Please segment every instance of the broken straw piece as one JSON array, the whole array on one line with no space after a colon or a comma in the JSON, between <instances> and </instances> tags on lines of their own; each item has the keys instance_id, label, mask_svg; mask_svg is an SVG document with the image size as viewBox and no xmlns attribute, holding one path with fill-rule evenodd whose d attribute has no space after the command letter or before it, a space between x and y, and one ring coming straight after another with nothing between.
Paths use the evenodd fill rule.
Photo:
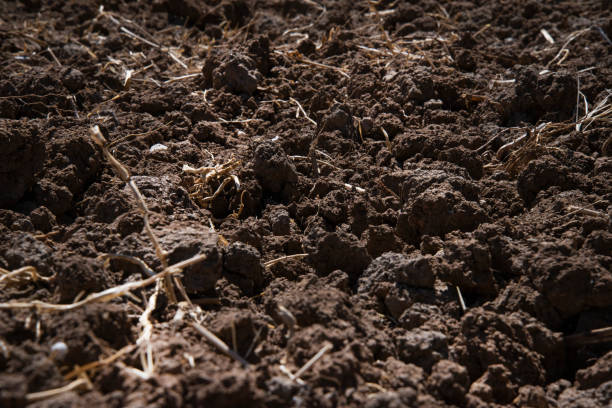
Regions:
<instances>
[{"instance_id":1,"label":"broken straw piece","mask_svg":"<svg viewBox=\"0 0 612 408\"><path fill-rule=\"evenodd\" d=\"M546 29L541 29L540 31L541 33L547 41L551 44L555 44L555 42L553 38L550 34Z\"/></svg>"},{"instance_id":2,"label":"broken straw piece","mask_svg":"<svg viewBox=\"0 0 612 408\"><path fill-rule=\"evenodd\" d=\"M203 326L196 322L192 322L191 325L194 329L204 337L219 350L227 355L231 357L240 363L245 367L249 367L249 363L233 350L229 348L229 346L219 338Z\"/></svg>"},{"instance_id":3,"label":"broken straw piece","mask_svg":"<svg viewBox=\"0 0 612 408\"><path fill-rule=\"evenodd\" d=\"M317 362L325 353L333 348L333 345L328 343L300 369L296 372L294 376L297 378L299 378Z\"/></svg>"}]
</instances>

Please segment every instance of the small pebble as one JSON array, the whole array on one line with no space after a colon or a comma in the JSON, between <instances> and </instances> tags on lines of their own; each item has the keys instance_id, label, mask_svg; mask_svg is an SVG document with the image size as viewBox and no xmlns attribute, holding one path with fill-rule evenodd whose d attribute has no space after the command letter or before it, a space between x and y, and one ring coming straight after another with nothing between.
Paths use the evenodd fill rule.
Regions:
<instances>
[{"instance_id":1,"label":"small pebble","mask_svg":"<svg viewBox=\"0 0 612 408\"><path fill-rule=\"evenodd\" d=\"M166 150L169 148L166 146L162 144L158 143L153 145L150 148L150 152L152 153L158 151Z\"/></svg>"},{"instance_id":2,"label":"small pebble","mask_svg":"<svg viewBox=\"0 0 612 408\"><path fill-rule=\"evenodd\" d=\"M65 342L60 341L55 343L51 346L51 358L54 359L61 360L67 355L68 351L68 347Z\"/></svg>"}]
</instances>

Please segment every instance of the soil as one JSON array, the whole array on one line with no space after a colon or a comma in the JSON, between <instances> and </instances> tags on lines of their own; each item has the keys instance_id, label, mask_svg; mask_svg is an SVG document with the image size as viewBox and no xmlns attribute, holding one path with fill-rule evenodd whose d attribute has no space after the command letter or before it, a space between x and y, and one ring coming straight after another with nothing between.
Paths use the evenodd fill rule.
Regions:
<instances>
[{"instance_id":1,"label":"soil","mask_svg":"<svg viewBox=\"0 0 612 408\"><path fill-rule=\"evenodd\" d=\"M0 279L0 407L191 407L208 406L329 407L339 406L392 407L600 407L612 405L612 340L594 333L612 327L612 52L612 8L609 1L440 1L256 0L54 1L0 1L0 267L3 274L30 265L45 279ZM30 302L65 303L162 271L137 201L88 132L99 125L112 155L129 170L150 211L150 224L171 265L201 253L208 259L185 269L179 277L193 306L177 290L178 304L163 289L150 315L153 370L145 373L142 317L156 285L145 286L125 296L64 311L47 311ZM215 348L189 323L191 314L247 362L247 367ZM204 178L184 169L226 165L225 173ZM97 361L72 389L59 389L75 380L70 371ZM323 348L327 351L294 381L286 372L295 373Z\"/></svg>"}]
</instances>

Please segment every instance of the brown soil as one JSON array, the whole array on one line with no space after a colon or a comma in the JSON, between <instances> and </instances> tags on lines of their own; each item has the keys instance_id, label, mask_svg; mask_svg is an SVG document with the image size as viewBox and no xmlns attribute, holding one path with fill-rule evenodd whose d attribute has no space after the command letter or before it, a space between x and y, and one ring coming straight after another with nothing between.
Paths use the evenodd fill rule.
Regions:
<instances>
[{"instance_id":1,"label":"brown soil","mask_svg":"<svg viewBox=\"0 0 612 408\"><path fill-rule=\"evenodd\" d=\"M612 8L609 1L414 1L258 0L53 1L0 1L0 266L2 274L32 265L43 279L26 274L0 280L0 407L196 407L207 406L332 407L336 406L581 407L611 406L612 400L612 341L605 328L612 326L612 41ZM133 260L143 260L155 274L164 269L145 230L145 220L136 199L88 133L95 124L103 130L111 154L129 170L149 209L151 226L171 265L202 253L208 258L185 269L180 276L193 306L177 291L178 305L163 288L150 315L152 368L146 363L147 342L136 344L144 329L153 283L106 302L90 302L69 311L50 311L32 301L69 304L97 292L149 277ZM214 347L192 324L194 318L248 362L246 367ZM183 169L229 165L226 175L205 179ZM289 377L327 345L329 350L295 381ZM79 377L70 376L71 370L99 360ZM73 388L53 395L36 394L72 384ZM124 255L105 262L101 254ZM56 352L59 341L66 344L66 353Z\"/></svg>"}]
</instances>

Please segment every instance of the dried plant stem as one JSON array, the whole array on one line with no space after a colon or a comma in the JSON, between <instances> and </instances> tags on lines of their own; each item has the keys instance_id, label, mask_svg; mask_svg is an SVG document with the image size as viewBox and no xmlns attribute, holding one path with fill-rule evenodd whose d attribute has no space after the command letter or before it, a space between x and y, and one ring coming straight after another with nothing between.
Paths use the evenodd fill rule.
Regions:
<instances>
[{"instance_id":1,"label":"dried plant stem","mask_svg":"<svg viewBox=\"0 0 612 408\"><path fill-rule=\"evenodd\" d=\"M172 77L164 82L166 84L182 80L187 79L194 78L199 76L201 75L199 72L197 73L188 74L176 77Z\"/></svg>"},{"instance_id":2,"label":"dried plant stem","mask_svg":"<svg viewBox=\"0 0 612 408\"><path fill-rule=\"evenodd\" d=\"M167 122L158 127L145 132L140 133L136 134L129 134L120 138L117 139L110 142L106 145L107 149L111 149L111 148L120 144L130 139L135 138L143 137L147 136L164 128L168 127L168 126L172 122Z\"/></svg>"},{"instance_id":3,"label":"dried plant stem","mask_svg":"<svg viewBox=\"0 0 612 408\"><path fill-rule=\"evenodd\" d=\"M203 204L207 204L211 202L221 194L223 190L227 185L233 181L233 177L226 177L219 186L214 193L210 196L202 198L201 201Z\"/></svg>"},{"instance_id":4,"label":"dried plant stem","mask_svg":"<svg viewBox=\"0 0 612 408\"><path fill-rule=\"evenodd\" d=\"M243 190L241 193L240 198L240 203L238 211L233 213L231 216L235 217L238 220L244 210L245 206L244 202L244 198L246 191L247 190Z\"/></svg>"},{"instance_id":5,"label":"dried plant stem","mask_svg":"<svg viewBox=\"0 0 612 408\"><path fill-rule=\"evenodd\" d=\"M40 392L37 392L26 394L26 401L29 403L46 399L68 392L76 389L83 386L89 386L90 383L86 380L82 378L79 378L66 385L61 387Z\"/></svg>"},{"instance_id":6,"label":"dried plant stem","mask_svg":"<svg viewBox=\"0 0 612 408\"><path fill-rule=\"evenodd\" d=\"M482 34L491 27L491 24L487 23L472 36L475 37L476 37Z\"/></svg>"},{"instance_id":7,"label":"dried plant stem","mask_svg":"<svg viewBox=\"0 0 612 408\"><path fill-rule=\"evenodd\" d=\"M314 356L301 368L295 373L295 377L299 378L300 377L316 363L325 353L333 348L333 345L328 343Z\"/></svg>"},{"instance_id":8,"label":"dried plant stem","mask_svg":"<svg viewBox=\"0 0 612 408\"><path fill-rule=\"evenodd\" d=\"M0 283L6 283L10 282L21 281L28 278L28 274L30 279L34 282L38 280L47 281L51 280L54 277L45 277L40 275L37 271L35 267L30 266L27 266L11 271L0 268Z\"/></svg>"},{"instance_id":9,"label":"dried plant stem","mask_svg":"<svg viewBox=\"0 0 612 408\"><path fill-rule=\"evenodd\" d=\"M576 346L581 345L604 343L612 341L612 326L603 328L591 330L587 332L570 335L565 337L565 340L567 344Z\"/></svg>"},{"instance_id":10,"label":"dried plant stem","mask_svg":"<svg viewBox=\"0 0 612 408\"><path fill-rule=\"evenodd\" d=\"M122 26L119 20L112 13L104 11L104 7L100 5L99 12L97 19L100 17L105 16L109 18L109 20L119 27L120 31L129 37L135 39L161 51L167 53L169 57L182 67L184 69L188 69L188 66L169 48L163 46L147 39ZM141 27L136 25L133 21L120 17L123 20L137 27L141 31L146 33L146 31ZM152 36L147 33L147 35L152 38Z\"/></svg>"},{"instance_id":11,"label":"dried plant stem","mask_svg":"<svg viewBox=\"0 0 612 408\"><path fill-rule=\"evenodd\" d=\"M585 114L583 118L576 124L576 131L585 130L594 122L598 121L602 122L611 123L612 121L612 103L607 102L612 94L612 92L608 91L608 93L604 99L594 106L596 107L589 111L588 106L586 99L583 94L585 102Z\"/></svg>"},{"instance_id":12,"label":"dried plant stem","mask_svg":"<svg viewBox=\"0 0 612 408\"><path fill-rule=\"evenodd\" d=\"M245 359L248 358L251 353L255 347L263 330L263 326L259 328L254 337L252 341L250 346L245 355Z\"/></svg>"},{"instance_id":13,"label":"dried plant stem","mask_svg":"<svg viewBox=\"0 0 612 408\"><path fill-rule=\"evenodd\" d=\"M455 285L461 307L463 311L464 313L467 309L460 289L459 286L456 286Z\"/></svg>"},{"instance_id":14,"label":"dried plant stem","mask_svg":"<svg viewBox=\"0 0 612 408\"><path fill-rule=\"evenodd\" d=\"M287 308L282 305L278 305L278 313L283 323L288 329L288 333L287 338L291 338L294 332L297 325L297 320L293 314Z\"/></svg>"},{"instance_id":15,"label":"dried plant stem","mask_svg":"<svg viewBox=\"0 0 612 408\"><path fill-rule=\"evenodd\" d=\"M321 63L320 63L319 63L303 57L299 59L300 62L317 67L322 68L329 69L337 72L348 79L350 79L350 76L346 73L344 69Z\"/></svg>"},{"instance_id":16,"label":"dried plant stem","mask_svg":"<svg viewBox=\"0 0 612 408\"><path fill-rule=\"evenodd\" d=\"M143 372L150 376L154 370L153 353L151 341L153 326L151 322L150 317L157 304L157 300L161 287L159 279L156 284L156 287L153 293L150 297L146 308L139 318L139 323L141 334L135 343L141 347L141 363Z\"/></svg>"},{"instance_id":17,"label":"dried plant stem","mask_svg":"<svg viewBox=\"0 0 612 408\"><path fill-rule=\"evenodd\" d=\"M245 367L249 367L249 363L234 351L224 342L219 338L203 326L196 322L191 322L191 326L199 333L203 336L220 351L231 357L240 363Z\"/></svg>"},{"instance_id":18,"label":"dried plant stem","mask_svg":"<svg viewBox=\"0 0 612 408\"><path fill-rule=\"evenodd\" d=\"M179 291L181 295L186 301L189 305L193 305L191 300L188 295L181 281L179 276L173 274L172 279L172 280Z\"/></svg>"},{"instance_id":19,"label":"dried plant stem","mask_svg":"<svg viewBox=\"0 0 612 408\"><path fill-rule=\"evenodd\" d=\"M577 121L556 123L548 122L539 125L532 129L529 129L525 134L514 141L506 144L499 148L496 155L498 160L508 159L504 165L505 169L512 175L516 175L531 161L547 150L557 149L559 148L550 146L551 141L560 135L565 134L573 130L580 131L584 131L592 124L596 122L601 123L612 123L612 103L609 102L612 92L608 92L606 96L589 111L588 106L585 102L585 113L583 117Z\"/></svg>"},{"instance_id":20,"label":"dried plant stem","mask_svg":"<svg viewBox=\"0 0 612 408\"><path fill-rule=\"evenodd\" d=\"M105 267L108 267L108 263L113 259L118 259L126 261L134 264L140 267L143 272L148 276L154 276L155 274L154 272L145 262L138 258L126 255L112 254L102 254L97 257L104 261Z\"/></svg>"},{"instance_id":21,"label":"dried plant stem","mask_svg":"<svg viewBox=\"0 0 612 408\"><path fill-rule=\"evenodd\" d=\"M425 59L432 69L433 70L437 69L436 68L435 64L433 62L425 52L419 47L417 43L413 43L413 45L421 54Z\"/></svg>"},{"instance_id":22,"label":"dried plant stem","mask_svg":"<svg viewBox=\"0 0 612 408\"><path fill-rule=\"evenodd\" d=\"M350 75L346 73L346 71L342 68L337 67L313 61L307 58L297 51L286 53L277 50L275 53L294 59L305 64L320 68L332 70L337 72L348 79L350 79Z\"/></svg>"},{"instance_id":23,"label":"dried plant stem","mask_svg":"<svg viewBox=\"0 0 612 408\"><path fill-rule=\"evenodd\" d=\"M156 255L164 268L168 268L167 257L167 252L161 246L157 238L154 234L151 227L149 218L150 212L142 195L127 169L112 155L108 149L106 140L102 134L98 125L96 125L89 129L93 141L102 149L104 155L124 182L129 186L136 199L137 204L143 216L144 222L144 228L155 250ZM172 281L169 277L165 277L164 283L167 296L168 296L170 303L176 303L177 300Z\"/></svg>"},{"instance_id":24,"label":"dried plant stem","mask_svg":"<svg viewBox=\"0 0 612 408\"><path fill-rule=\"evenodd\" d=\"M242 161L231 158L228 162L214 166L206 166L198 168L194 168L188 165L183 165L183 171L188 174L194 175L193 185L189 190L190 198L197 202L201 206L206 208L214 200L224 191L225 187L233 181L236 188L236 192L240 191L241 187L239 178L232 172L241 166ZM211 194L212 185L209 184L215 180L220 182L218 186ZM244 208L243 197L241 194L241 208Z\"/></svg>"},{"instance_id":25,"label":"dried plant stem","mask_svg":"<svg viewBox=\"0 0 612 408\"><path fill-rule=\"evenodd\" d=\"M121 31L130 37L131 37L140 41L155 48L159 48L161 47L157 44L153 42L148 40L143 37L136 34L126 28L122 26L121 25L120 30Z\"/></svg>"},{"instance_id":26,"label":"dried plant stem","mask_svg":"<svg viewBox=\"0 0 612 408\"><path fill-rule=\"evenodd\" d=\"M111 363L119 359L119 358L132 351L137 346L134 344L129 344L116 352L110 356L105 358L101 360L92 362L79 367L79 366L76 367L70 372L63 377L67 380L72 378L77 377L83 373L88 371L93 370Z\"/></svg>"},{"instance_id":27,"label":"dried plant stem","mask_svg":"<svg viewBox=\"0 0 612 408\"><path fill-rule=\"evenodd\" d=\"M602 212L586 208L571 205L566 208L572 212L569 213L565 215L567 216L572 215L577 213L581 213L587 215L597 217L602 217L607 218L606 214Z\"/></svg>"},{"instance_id":28,"label":"dried plant stem","mask_svg":"<svg viewBox=\"0 0 612 408\"><path fill-rule=\"evenodd\" d=\"M161 272L153 276L143 280L126 283L103 291L92 294L80 301L70 304L53 304L35 300L30 302L16 302L0 303L0 310L5 309L35 309L41 312L66 311L77 309L87 304L93 303L106 302L118 297L125 295L130 292L137 289L148 286L159 280L181 272L183 268L202 261L206 259L206 255L198 255L170 266L166 268Z\"/></svg>"},{"instance_id":29,"label":"dried plant stem","mask_svg":"<svg viewBox=\"0 0 612 408\"><path fill-rule=\"evenodd\" d=\"M300 259L305 257L309 255L310 254L304 253L300 253L302 254L297 254L289 255L278 258L268 261L263 264L265 268L268 268L279 262L286 260L293 259Z\"/></svg>"},{"instance_id":30,"label":"dried plant stem","mask_svg":"<svg viewBox=\"0 0 612 408\"><path fill-rule=\"evenodd\" d=\"M381 127L381 130L385 138L385 143L390 153L393 154L392 149L392 144L391 144L389 136L385 129Z\"/></svg>"},{"instance_id":31,"label":"dried plant stem","mask_svg":"<svg viewBox=\"0 0 612 408\"><path fill-rule=\"evenodd\" d=\"M320 349L310 360L305 363L303 367L298 370L295 374L292 374L289 369L288 369L283 365L280 366L281 371L283 371L291 380L296 382L299 384L304 384L304 382L300 377L316 363L325 353L333 348L332 344L328 343Z\"/></svg>"},{"instance_id":32,"label":"dried plant stem","mask_svg":"<svg viewBox=\"0 0 612 408\"><path fill-rule=\"evenodd\" d=\"M566 42L563 44L558 52L545 66L547 69L556 61L557 65L560 65L565 58L566 58L569 53L569 51L566 47L575 39L591 30L591 28L587 28L582 30L574 31L568 35Z\"/></svg>"},{"instance_id":33,"label":"dried plant stem","mask_svg":"<svg viewBox=\"0 0 612 408\"><path fill-rule=\"evenodd\" d=\"M225 176L229 174L234 170L240 167L242 163L241 161L232 159L226 163L218 165L211 167L204 167L194 168L188 165L184 165L182 170L186 173L201 176L199 177L204 177L204 181L207 183L214 178L219 178Z\"/></svg>"},{"instance_id":34,"label":"dried plant stem","mask_svg":"<svg viewBox=\"0 0 612 408\"><path fill-rule=\"evenodd\" d=\"M57 65L61 68L62 66L61 62L59 60L56 56L55 54L50 47L47 47L46 51L49 53Z\"/></svg>"},{"instance_id":35,"label":"dried plant stem","mask_svg":"<svg viewBox=\"0 0 612 408\"><path fill-rule=\"evenodd\" d=\"M390 194L394 197L399 200L401 200L401 196L396 193L388 187L386 186L382 180L377 180L377 184L385 191Z\"/></svg>"},{"instance_id":36,"label":"dried plant stem","mask_svg":"<svg viewBox=\"0 0 612 408\"><path fill-rule=\"evenodd\" d=\"M307 114L302 106L297 100L292 97L290 97L289 100L297 105L298 109L298 112L296 112L296 117L300 116L299 115L299 112L301 112L307 120L313 124L313 125L318 126L316 121L312 120Z\"/></svg>"}]
</instances>

